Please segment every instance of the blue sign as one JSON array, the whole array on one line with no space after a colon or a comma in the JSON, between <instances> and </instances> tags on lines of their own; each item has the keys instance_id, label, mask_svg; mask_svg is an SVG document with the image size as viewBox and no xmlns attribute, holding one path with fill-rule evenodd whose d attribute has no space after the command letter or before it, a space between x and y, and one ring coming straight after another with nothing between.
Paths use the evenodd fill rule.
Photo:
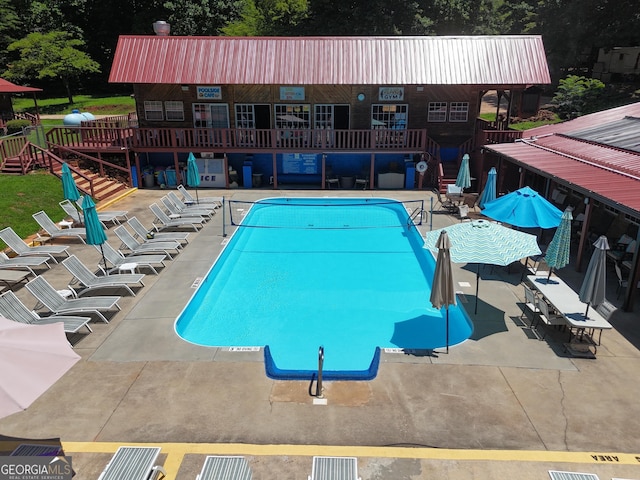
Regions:
<instances>
[{"instance_id":1,"label":"blue sign","mask_svg":"<svg viewBox=\"0 0 640 480\"><path fill-rule=\"evenodd\" d=\"M295 153L291 154L287 153L288 154L282 154L283 172L285 174L318 174L318 160L316 154L301 154Z\"/></svg>"}]
</instances>

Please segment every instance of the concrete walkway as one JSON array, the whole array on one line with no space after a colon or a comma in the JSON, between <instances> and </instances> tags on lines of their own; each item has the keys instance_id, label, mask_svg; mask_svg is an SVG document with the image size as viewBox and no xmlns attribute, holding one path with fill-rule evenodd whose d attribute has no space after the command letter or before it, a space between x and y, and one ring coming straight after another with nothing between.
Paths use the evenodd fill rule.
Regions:
<instances>
[{"instance_id":1,"label":"concrete walkway","mask_svg":"<svg viewBox=\"0 0 640 480\"><path fill-rule=\"evenodd\" d=\"M384 352L377 379L369 382L325 382L327 405L315 404L308 382L272 381L265 376L261 352L236 352L187 344L173 333L174 320L194 291L193 284L205 274L235 228L227 224L223 230L221 211L201 232L190 234L190 244L157 276L149 275L135 297L125 296L109 324L93 322L93 333L71 339L82 359L55 385L25 411L0 420L0 435L35 438L61 437L80 480L97 478L118 445L139 443L163 446L161 460L171 479L195 479L207 454L246 454L256 479L302 479L311 473L311 455L356 455L362 479L548 479L548 469L592 472L604 477L640 478L640 446L637 440L640 429L639 337L635 327L639 315L616 311L610 320L615 329L604 333L597 359L571 358L563 350L566 333L551 330L542 342L520 318L523 295L519 270L482 268L478 314L467 308L476 328L471 339L445 353L425 357ZM224 194L227 199L252 201L270 196L369 196L424 201L428 211L432 195L425 191L323 191L254 190L200 191L200 196ZM127 210L149 226L152 216L147 206L167 192L160 190L138 190L106 208ZM463 303L472 306L475 299L475 266L455 266ZM71 250L88 265L96 265L101 257L95 248L70 240ZM64 288L71 278L64 267L58 265L43 274L57 288ZM569 265L559 274L578 289L581 277ZM434 230L459 220L439 212L433 215ZM30 307L36 302L23 287L15 293ZM108 232L110 244L118 246L114 233ZM609 298L616 302L613 283Z\"/></svg>"}]
</instances>

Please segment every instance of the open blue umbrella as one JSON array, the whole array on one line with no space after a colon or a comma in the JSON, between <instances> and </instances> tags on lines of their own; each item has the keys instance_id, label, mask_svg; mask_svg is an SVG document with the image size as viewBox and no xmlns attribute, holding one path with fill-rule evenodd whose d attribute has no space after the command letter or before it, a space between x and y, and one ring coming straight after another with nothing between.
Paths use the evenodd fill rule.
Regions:
<instances>
[{"instance_id":1,"label":"open blue umbrella","mask_svg":"<svg viewBox=\"0 0 640 480\"><path fill-rule=\"evenodd\" d=\"M569 263L571 236L571 223L573 219L571 209L567 208L563 213L560 225L557 228L545 254L545 261L549 267L549 279L554 269L562 268Z\"/></svg>"},{"instance_id":2,"label":"open blue umbrella","mask_svg":"<svg viewBox=\"0 0 640 480\"><path fill-rule=\"evenodd\" d=\"M500 222L523 228L554 228L559 225L562 217L562 212L537 192L529 187L523 187L486 204L482 212L486 216Z\"/></svg>"},{"instance_id":3,"label":"open blue umbrella","mask_svg":"<svg viewBox=\"0 0 640 480\"><path fill-rule=\"evenodd\" d=\"M449 305L456 305L456 298L455 287L452 270L450 252L451 244L446 230L442 230L436 244L438 252L431 291L430 300L434 308L439 309L446 307L446 351L448 354L449 348Z\"/></svg>"},{"instance_id":4,"label":"open blue umbrella","mask_svg":"<svg viewBox=\"0 0 640 480\"><path fill-rule=\"evenodd\" d=\"M62 165L61 173L61 177L63 190L63 194L64 198L70 201L75 205L78 200L79 200L80 196L79 192L71 171L67 163L65 161Z\"/></svg>"},{"instance_id":5,"label":"open blue umbrella","mask_svg":"<svg viewBox=\"0 0 640 480\"><path fill-rule=\"evenodd\" d=\"M187 182L190 187L195 187L196 195L196 203L199 203L197 186L198 187L200 183L200 176L196 160L193 153L189 153L187 164Z\"/></svg>"},{"instance_id":6,"label":"open blue umbrella","mask_svg":"<svg viewBox=\"0 0 640 480\"><path fill-rule=\"evenodd\" d=\"M480 196L479 203L479 208L484 209L486 204L491 202L496 199L496 181L497 173L495 167L493 167L488 171L487 181L483 190Z\"/></svg>"},{"instance_id":7,"label":"open blue umbrella","mask_svg":"<svg viewBox=\"0 0 640 480\"><path fill-rule=\"evenodd\" d=\"M603 235L593 244L595 248L593 253L579 292L579 300L587 304L585 317L588 317L589 306L592 305L598 306L605 301L606 291L606 252L609 248L607 237Z\"/></svg>"},{"instance_id":8,"label":"open blue umbrella","mask_svg":"<svg viewBox=\"0 0 640 480\"><path fill-rule=\"evenodd\" d=\"M95 203L91 197L87 195L84 199L82 206L85 220L86 238L86 244L93 245L99 245L100 247L106 273L107 269L107 265L102 246L107 240L102 224L99 219Z\"/></svg>"},{"instance_id":9,"label":"open blue umbrella","mask_svg":"<svg viewBox=\"0 0 640 480\"><path fill-rule=\"evenodd\" d=\"M455 184L457 186L464 190L465 188L469 188L471 185L471 181L469 161L469 155L464 153L462 160Z\"/></svg>"}]
</instances>

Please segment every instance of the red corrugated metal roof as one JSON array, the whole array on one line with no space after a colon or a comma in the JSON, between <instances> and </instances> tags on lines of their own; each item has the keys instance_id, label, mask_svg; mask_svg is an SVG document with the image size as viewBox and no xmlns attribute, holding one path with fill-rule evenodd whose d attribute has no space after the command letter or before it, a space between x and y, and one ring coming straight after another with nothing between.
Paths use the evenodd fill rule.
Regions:
<instances>
[{"instance_id":1,"label":"red corrugated metal roof","mask_svg":"<svg viewBox=\"0 0 640 480\"><path fill-rule=\"evenodd\" d=\"M18 93L39 92L43 90L39 88L20 86L12 83L4 79L0 78L0 93Z\"/></svg>"},{"instance_id":2,"label":"red corrugated metal roof","mask_svg":"<svg viewBox=\"0 0 640 480\"><path fill-rule=\"evenodd\" d=\"M640 156L596 146L602 155L595 158L598 162L593 162L594 146L562 137L546 137L543 141L519 141L515 143L485 146L488 150L496 152L526 167L580 188L633 210L640 216ZM632 164L632 168L622 168L626 161ZM637 174L625 173L624 169Z\"/></svg>"},{"instance_id":3,"label":"red corrugated metal roof","mask_svg":"<svg viewBox=\"0 0 640 480\"><path fill-rule=\"evenodd\" d=\"M155 36L121 36L118 41L109 81L115 83L184 84L259 84L304 85L340 84L351 85L383 84L388 85L454 85L461 84L484 85L522 85L547 84L551 82L541 36L529 36L359 37L203 37Z\"/></svg>"}]
</instances>

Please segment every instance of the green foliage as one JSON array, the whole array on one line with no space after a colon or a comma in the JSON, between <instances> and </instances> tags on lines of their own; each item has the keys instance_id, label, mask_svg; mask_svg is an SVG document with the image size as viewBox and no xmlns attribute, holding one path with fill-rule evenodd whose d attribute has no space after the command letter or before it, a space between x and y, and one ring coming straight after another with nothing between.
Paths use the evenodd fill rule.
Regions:
<instances>
[{"instance_id":1,"label":"green foliage","mask_svg":"<svg viewBox=\"0 0 640 480\"><path fill-rule=\"evenodd\" d=\"M164 6L168 12L169 16L168 20L171 25L172 34L179 35L218 35L223 27L240 18L244 3L244 0L171 0L165 2Z\"/></svg>"},{"instance_id":2,"label":"green foliage","mask_svg":"<svg viewBox=\"0 0 640 480\"><path fill-rule=\"evenodd\" d=\"M600 105L599 100L606 86L600 80L581 76L571 75L564 79L560 80L558 88L552 100L558 114L563 119L570 119L599 110Z\"/></svg>"},{"instance_id":3,"label":"green foliage","mask_svg":"<svg viewBox=\"0 0 640 480\"><path fill-rule=\"evenodd\" d=\"M117 115L126 114L135 111L135 101L133 97L129 96L103 96L79 95L74 97L74 102L70 105L67 98L54 98L38 99L38 109L41 114L62 115L70 113L72 109L76 108L84 112L89 112L99 115ZM14 110L17 112L27 112L35 114L35 108L33 100L27 97L15 97L13 100Z\"/></svg>"},{"instance_id":4,"label":"green foliage","mask_svg":"<svg viewBox=\"0 0 640 480\"><path fill-rule=\"evenodd\" d=\"M17 120L10 120L6 122L7 134L14 134L20 132L22 132L24 128L31 126L31 122L28 120L15 119Z\"/></svg>"},{"instance_id":5,"label":"green foliage","mask_svg":"<svg viewBox=\"0 0 640 480\"><path fill-rule=\"evenodd\" d=\"M0 197L0 210L2 214L0 222L0 228L11 226L18 235L25 238L36 233L39 227L31 215L40 210L45 210L55 222L63 219L64 213L57 203L64 199L60 179L44 171L36 171L26 175L12 175L0 174L0 191L4 192ZM0 240L0 248L6 247Z\"/></svg>"},{"instance_id":6,"label":"green foliage","mask_svg":"<svg viewBox=\"0 0 640 480\"><path fill-rule=\"evenodd\" d=\"M44 79L48 78L61 79L68 94L69 102L73 103L70 82L83 75L100 72L100 66L85 53L78 49L85 44L82 40L72 38L67 32L57 31L46 33L31 33L24 38L9 45L8 52L19 52L19 59L11 63L4 75L9 78L17 80L28 79Z\"/></svg>"}]
</instances>

